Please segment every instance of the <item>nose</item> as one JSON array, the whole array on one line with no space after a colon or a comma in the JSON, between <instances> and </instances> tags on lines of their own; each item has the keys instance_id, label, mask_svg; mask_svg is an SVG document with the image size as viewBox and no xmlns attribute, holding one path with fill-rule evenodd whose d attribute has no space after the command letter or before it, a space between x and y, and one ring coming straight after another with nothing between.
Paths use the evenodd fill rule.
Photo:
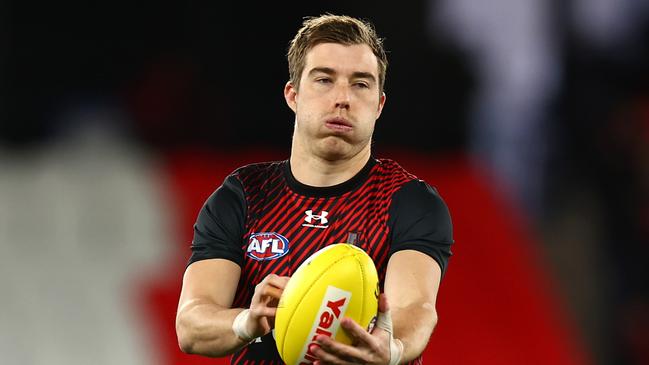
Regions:
<instances>
[{"instance_id":1,"label":"nose","mask_svg":"<svg viewBox=\"0 0 649 365\"><path fill-rule=\"evenodd\" d=\"M335 95L335 104L336 108L346 109L350 109L350 91L348 85L342 85L338 84L336 88Z\"/></svg>"}]
</instances>

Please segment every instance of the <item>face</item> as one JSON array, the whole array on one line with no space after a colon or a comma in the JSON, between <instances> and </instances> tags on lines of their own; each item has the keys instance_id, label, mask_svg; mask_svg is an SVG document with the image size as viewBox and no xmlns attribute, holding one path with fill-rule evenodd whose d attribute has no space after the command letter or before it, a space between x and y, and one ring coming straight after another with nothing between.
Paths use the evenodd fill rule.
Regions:
<instances>
[{"instance_id":1,"label":"face","mask_svg":"<svg viewBox=\"0 0 649 365\"><path fill-rule=\"evenodd\" d=\"M307 53L303 72L300 79L299 90L289 82L286 86L284 92L287 103L296 114L296 123L293 143L299 143L302 151L327 160L345 159L354 156L365 149L369 150L375 122L379 117L385 102L385 95L379 91L378 76L378 61L368 45L362 44L349 46L332 43L323 43L315 46Z\"/></svg>"}]
</instances>

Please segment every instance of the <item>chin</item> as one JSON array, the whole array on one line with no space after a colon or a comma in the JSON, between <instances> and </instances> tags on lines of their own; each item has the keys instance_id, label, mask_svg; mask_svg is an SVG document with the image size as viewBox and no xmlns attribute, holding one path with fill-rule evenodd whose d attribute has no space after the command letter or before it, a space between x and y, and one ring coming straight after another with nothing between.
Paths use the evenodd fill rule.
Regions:
<instances>
[{"instance_id":1,"label":"chin","mask_svg":"<svg viewBox=\"0 0 649 365\"><path fill-rule=\"evenodd\" d=\"M327 161L336 161L341 160L347 157L349 153L345 153L342 151L334 151L328 150L326 151L319 151L318 155L323 159Z\"/></svg>"},{"instance_id":2,"label":"chin","mask_svg":"<svg viewBox=\"0 0 649 365\"><path fill-rule=\"evenodd\" d=\"M316 148L317 154L322 158L329 161L333 161L343 159L348 156L352 153L352 148L348 143L337 138L333 141L330 137L321 142Z\"/></svg>"}]
</instances>

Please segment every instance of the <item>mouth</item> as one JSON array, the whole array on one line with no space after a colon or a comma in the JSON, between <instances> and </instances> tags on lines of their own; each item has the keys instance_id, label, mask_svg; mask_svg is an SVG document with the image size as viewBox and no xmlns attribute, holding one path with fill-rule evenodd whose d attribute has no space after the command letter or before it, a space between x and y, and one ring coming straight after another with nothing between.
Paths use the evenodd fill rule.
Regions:
<instances>
[{"instance_id":1,"label":"mouth","mask_svg":"<svg viewBox=\"0 0 649 365\"><path fill-rule=\"evenodd\" d=\"M336 118L327 119L325 122L325 126L330 129L335 131L342 132L347 132L352 130L353 128L352 124L346 119L341 117L334 117Z\"/></svg>"}]
</instances>

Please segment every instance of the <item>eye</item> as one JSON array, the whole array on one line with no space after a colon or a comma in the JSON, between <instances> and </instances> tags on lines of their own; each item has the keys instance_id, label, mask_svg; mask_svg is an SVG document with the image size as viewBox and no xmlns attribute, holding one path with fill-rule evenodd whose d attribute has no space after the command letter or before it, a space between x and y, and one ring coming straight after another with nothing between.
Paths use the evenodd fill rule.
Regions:
<instances>
[{"instance_id":1,"label":"eye","mask_svg":"<svg viewBox=\"0 0 649 365\"><path fill-rule=\"evenodd\" d=\"M316 81L316 83L327 84L331 82L331 79L327 78L318 78L314 81Z\"/></svg>"},{"instance_id":2,"label":"eye","mask_svg":"<svg viewBox=\"0 0 649 365\"><path fill-rule=\"evenodd\" d=\"M352 85L359 88L369 88L369 84L366 82L357 82Z\"/></svg>"}]
</instances>

